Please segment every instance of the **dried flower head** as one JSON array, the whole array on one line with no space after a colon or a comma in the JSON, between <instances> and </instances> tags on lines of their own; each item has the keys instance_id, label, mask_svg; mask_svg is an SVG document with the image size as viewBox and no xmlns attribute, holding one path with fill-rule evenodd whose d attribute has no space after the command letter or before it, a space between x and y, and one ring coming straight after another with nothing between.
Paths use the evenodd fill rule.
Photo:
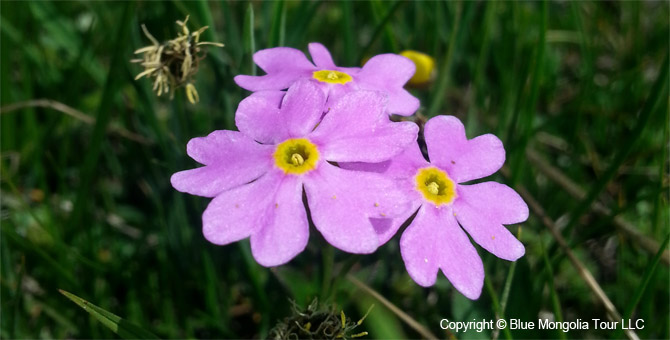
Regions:
<instances>
[{"instance_id":1,"label":"dried flower head","mask_svg":"<svg viewBox=\"0 0 670 340\"><path fill-rule=\"evenodd\" d=\"M153 89L158 96L169 92L171 100L177 87L185 86L188 100L194 104L200 99L193 83L193 78L197 72L200 61L205 58L206 52L203 46L209 45L223 47L222 43L199 41L201 35L209 26L205 26L193 32L187 28L188 15L184 21L176 21L177 25L181 27L181 31L176 38L167 41L161 44L150 34L143 24L142 31L153 44L136 50L134 54L143 54L143 58L131 60L131 62L139 63L144 67L144 71L135 76L135 81L145 76L154 79Z\"/></svg>"},{"instance_id":2,"label":"dried flower head","mask_svg":"<svg viewBox=\"0 0 670 340\"><path fill-rule=\"evenodd\" d=\"M374 306L373 304L361 319L357 321L346 317L343 310L338 315L333 307L327 309L323 306L319 306L318 300L314 299L306 309L302 309L292 300L292 316L286 318L278 323L270 332L268 339L350 339L365 336L368 332L360 332L354 333L355 328L361 325Z\"/></svg>"}]
</instances>

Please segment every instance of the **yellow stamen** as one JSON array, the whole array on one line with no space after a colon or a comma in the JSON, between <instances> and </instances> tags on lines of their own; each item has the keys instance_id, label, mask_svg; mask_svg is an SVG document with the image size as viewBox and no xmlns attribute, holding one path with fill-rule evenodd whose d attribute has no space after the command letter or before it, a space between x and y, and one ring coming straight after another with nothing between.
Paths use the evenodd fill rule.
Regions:
<instances>
[{"instance_id":1,"label":"yellow stamen","mask_svg":"<svg viewBox=\"0 0 670 340\"><path fill-rule=\"evenodd\" d=\"M305 138L295 138L286 140L278 145L274 153L275 165L287 174L302 174L310 171L316 168L320 157L317 147L312 142Z\"/></svg>"},{"instance_id":2,"label":"yellow stamen","mask_svg":"<svg viewBox=\"0 0 670 340\"><path fill-rule=\"evenodd\" d=\"M332 70L322 70L313 72L313 78L319 81L334 84L346 84L354 79L348 74L343 72Z\"/></svg>"},{"instance_id":3,"label":"yellow stamen","mask_svg":"<svg viewBox=\"0 0 670 340\"><path fill-rule=\"evenodd\" d=\"M434 195L438 195L439 191L439 185L435 182L430 182L427 186L427 191Z\"/></svg>"},{"instance_id":4,"label":"yellow stamen","mask_svg":"<svg viewBox=\"0 0 670 340\"><path fill-rule=\"evenodd\" d=\"M298 166L304 164L304 159L300 154L296 153L294 153L291 157L291 161L294 166Z\"/></svg>"},{"instance_id":5,"label":"yellow stamen","mask_svg":"<svg viewBox=\"0 0 670 340\"><path fill-rule=\"evenodd\" d=\"M423 194L424 198L438 206L451 204L457 196L455 184L450 178L447 173L442 170L435 167L426 167L418 170L415 177L416 181L416 190Z\"/></svg>"}]
</instances>

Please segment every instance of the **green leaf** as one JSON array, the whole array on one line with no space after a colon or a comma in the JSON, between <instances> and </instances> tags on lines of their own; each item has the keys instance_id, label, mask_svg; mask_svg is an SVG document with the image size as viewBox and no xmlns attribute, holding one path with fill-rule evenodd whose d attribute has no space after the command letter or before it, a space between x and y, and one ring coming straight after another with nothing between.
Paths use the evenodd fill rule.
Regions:
<instances>
[{"instance_id":1,"label":"green leaf","mask_svg":"<svg viewBox=\"0 0 670 340\"><path fill-rule=\"evenodd\" d=\"M243 39L245 46L245 50L249 52L250 67L249 72L252 75L256 76L256 69L255 64L253 60L253 55L255 51L254 23L254 13L253 4L249 3L245 16L243 34Z\"/></svg>"},{"instance_id":2,"label":"green leaf","mask_svg":"<svg viewBox=\"0 0 670 340\"><path fill-rule=\"evenodd\" d=\"M282 46L284 38L286 19L285 21L286 11L285 4L283 0L274 2L272 18L271 26L269 35L269 39L268 48Z\"/></svg>"},{"instance_id":3,"label":"green leaf","mask_svg":"<svg viewBox=\"0 0 670 340\"><path fill-rule=\"evenodd\" d=\"M378 23L370 40L367 45L362 51L359 55L358 60L359 62L368 55L371 49L374 44L384 31L391 19L399 8L407 2L403 1L396 1L389 9L384 16Z\"/></svg>"},{"instance_id":4,"label":"green leaf","mask_svg":"<svg viewBox=\"0 0 670 340\"><path fill-rule=\"evenodd\" d=\"M665 239L663 243L654 257L647 267L643 276L641 282L635 292L632 299L627 306L625 312L623 316L623 320L630 320L632 317L636 307L647 287L656 269L661 257L663 253L667 247L670 240L670 234L668 234ZM615 337L621 337L622 329L618 329Z\"/></svg>"},{"instance_id":5,"label":"green leaf","mask_svg":"<svg viewBox=\"0 0 670 340\"><path fill-rule=\"evenodd\" d=\"M453 58L452 58L459 32L460 22L463 4L460 1L455 4L456 8L452 22L451 34L449 38L448 48L443 60L439 65L439 69L435 88L432 94L433 98L428 108L427 115L430 117L437 115L444 101L445 93L449 83L451 63Z\"/></svg>"},{"instance_id":6,"label":"green leaf","mask_svg":"<svg viewBox=\"0 0 670 340\"><path fill-rule=\"evenodd\" d=\"M664 99L667 99L668 83L668 66L670 55L666 53L662 68L648 98L638 116L637 122L626 141L619 150L608 167L598 180L590 189L586 197L580 203L572 213L570 221L563 231L563 235L569 235L572 230L579 220L590 208L594 202L609 183L618 173L621 166L627 159L629 155L634 149L638 142L645 135L645 131L653 113L657 111L662 112L659 108Z\"/></svg>"},{"instance_id":7,"label":"green leaf","mask_svg":"<svg viewBox=\"0 0 670 340\"><path fill-rule=\"evenodd\" d=\"M86 301L66 291L59 289L59 292L78 305L83 309L108 328L121 337L125 339L158 339L158 337L150 332L134 324L128 322L116 315Z\"/></svg>"}]
</instances>

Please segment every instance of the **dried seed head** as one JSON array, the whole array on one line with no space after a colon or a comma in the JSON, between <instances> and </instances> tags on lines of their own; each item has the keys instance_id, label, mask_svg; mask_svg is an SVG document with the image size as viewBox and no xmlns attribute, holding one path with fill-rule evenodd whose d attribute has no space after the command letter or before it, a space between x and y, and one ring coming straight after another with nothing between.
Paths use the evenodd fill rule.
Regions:
<instances>
[{"instance_id":1,"label":"dried seed head","mask_svg":"<svg viewBox=\"0 0 670 340\"><path fill-rule=\"evenodd\" d=\"M305 309L301 308L292 301L293 309L293 315L277 323L268 336L268 339L349 339L361 337L367 335L367 332L361 332L355 333L354 331L363 321L367 316L372 308L372 305L363 318L357 321L347 317L343 311L337 313L333 306L327 307L319 304L316 299Z\"/></svg>"},{"instance_id":2,"label":"dried seed head","mask_svg":"<svg viewBox=\"0 0 670 340\"><path fill-rule=\"evenodd\" d=\"M181 27L181 31L176 38L160 43L152 36L144 25L141 26L146 37L151 41L151 45L136 50L134 54L142 54L142 59L132 59L131 62L140 64L145 69L137 75L135 80L145 77L154 78L153 89L158 96L169 92L171 100L177 88L184 86L188 100L193 104L199 101L198 93L193 84L193 79L197 72L200 61L206 57L206 49L202 46L209 46L223 47L223 44L214 42L200 42L200 36L209 26L202 27L192 33L187 26L188 15L184 21L177 20L177 25Z\"/></svg>"}]
</instances>

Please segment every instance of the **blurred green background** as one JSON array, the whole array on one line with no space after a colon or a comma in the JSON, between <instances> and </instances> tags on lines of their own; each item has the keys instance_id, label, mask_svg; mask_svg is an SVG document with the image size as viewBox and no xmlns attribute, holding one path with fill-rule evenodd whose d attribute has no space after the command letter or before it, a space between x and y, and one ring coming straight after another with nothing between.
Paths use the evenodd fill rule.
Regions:
<instances>
[{"instance_id":1,"label":"blurred green background","mask_svg":"<svg viewBox=\"0 0 670 340\"><path fill-rule=\"evenodd\" d=\"M644 329L633 331L641 338L670 338L668 253L658 252L668 244L668 35L669 2L525 2L261 1L85 2L2 2L1 7L1 287L1 338L113 338L117 336L57 291L62 288L164 338L263 338L277 321L291 314L289 298L304 306L317 296L357 320L375 303L373 310L357 331L369 331L369 337L417 338L423 336L402 317L342 274L347 271L439 338L620 338L632 334L602 330L546 330L452 333L440 329L440 320L507 319L604 320L613 315L645 319ZM420 115L451 114L465 122L469 137L491 132L503 139L507 152L506 170L490 177L518 189L532 208L529 221L511 228L526 246L526 255L513 265L478 248L488 277L480 300L468 301L441 274L435 287L421 288L408 277L398 250L399 234L371 256L353 256L330 248L313 229L308 248L288 265L270 269L255 264L246 241L222 247L207 243L201 235L201 214L209 200L173 191L168 180L173 172L197 166L185 153L186 141L218 129L234 129L234 111L247 92L234 85L233 76L256 72L251 57L254 50L285 45L303 50L314 40L328 46L338 66L359 66L364 58L380 53L419 50L436 58L437 76L432 84L411 90L421 101ZM142 22L159 41L173 39L186 14L192 30L209 24L203 40L226 43L225 48L211 48L196 77L201 102L191 106L181 88L172 99L154 96L149 79L132 80L142 67L129 62L135 50L151 43L140 31Z\"/></svg>"}]
</instances>

